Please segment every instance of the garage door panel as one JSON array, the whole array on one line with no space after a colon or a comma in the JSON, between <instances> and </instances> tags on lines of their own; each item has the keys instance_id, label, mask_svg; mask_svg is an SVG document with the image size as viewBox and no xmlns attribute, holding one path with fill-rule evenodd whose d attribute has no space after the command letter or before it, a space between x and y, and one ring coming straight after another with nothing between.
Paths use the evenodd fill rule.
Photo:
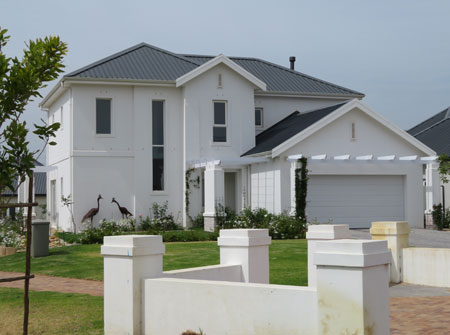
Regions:
<instances>
[{"instance_id":1,"label":"garage door panel","mask_svg":"<svg viewBox=\"0 0 450 335\"><path fill-rule=\"evenodd\" d=\"M335 224L348 224L353 228L369 228L372 221L400 220L404 220L404 189L402 176L356 176L328 175L326 176L311 176L308 184L307 215L310 221L315 219L321 223L325 223L331 220Z\"/></svg>"}]
</instances>

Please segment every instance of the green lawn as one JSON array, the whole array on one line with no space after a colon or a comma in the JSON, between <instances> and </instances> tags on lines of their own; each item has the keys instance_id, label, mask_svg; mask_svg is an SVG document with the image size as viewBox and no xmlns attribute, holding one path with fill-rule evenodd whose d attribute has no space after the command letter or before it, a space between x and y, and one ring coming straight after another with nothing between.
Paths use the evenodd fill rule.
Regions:
<instances>
[{"instance_id":1,"label":"green lawn","mask_svg":"<svg viewBox=\"0 0 450 335\"><path fill-rule=\"evenodd\" d=\"M29 334L44 334L48 335L63 334L87 334L91 335L103 334L103 297L95 297L88 295L30 291L30 309ZM4 335L14 335L22 333L23 315L23 290L19 289L5 288L0 288L0 333Z\"/></svg>"},{"instance_id":2,"label":"green lawn","mask_svg":"<svg viewBox=\"0 0 450 335\"><path fill-rule=\"evenodd\" d=\"M36 292L30 291L30 334L103 334L103 298L77 294L68 294L49 292ZM100 254L100 245L79 245L75 246L54 248L50 250L50 256L42 258L32 259L32 273L66 277L103 280L103 260ZM274 284L295 285L307 285L307 245L306 240L278 240L273 242L269 249L270 261L270 282ZM219 249L216 242L190 242L188 243L167 243L164 259L164 270L169 270L219 264ZM5 335L21 333L23 318L23 290L18 289L0 288L0 333ZM9 271L24 272L24 253L19 253L15 255L0 258L0 271Z\"/></svg>"},{"instance_id":3,"label":"green lawn","mask_svg":"<svg viewBox=\"0 0 450 335\"><path fill-rule=\"evenodd\" d=\"M100 253L100 245L76 245L78 246L61 247L50 249L50 256L41 258L32 259L31 273L84 279L103 280L103 259ZM306 240L275 240L270 247L270 281L274 284L297 285L307 285L307 247ZM169 270L219 264L219 248L216 242L190 242L188 243L166 243L166 253L164 257L164 270ZM23 272L25 267L24 253L18 253L11 256L0 258L0 271L10 271Z\"/></svg>"}]
</instances>

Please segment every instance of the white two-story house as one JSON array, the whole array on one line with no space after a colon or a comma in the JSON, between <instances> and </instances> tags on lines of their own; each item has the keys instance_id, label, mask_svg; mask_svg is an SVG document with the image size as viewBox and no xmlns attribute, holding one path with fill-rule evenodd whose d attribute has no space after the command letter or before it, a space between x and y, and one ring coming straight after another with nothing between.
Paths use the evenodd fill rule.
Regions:
<instances>
[{"instance_id":1,"label":"white two-story house","mask_svg":"<svg viewBox=\"0 0 450 335\"><path fill-rule=\"evenodd\" d=\"M49 122L61 122L56 141L58 145L47 149L47 165L57 167L48 174L48 203L52 224L66 230L71 229L70 213L61 204L61 195L72 195L74 216L77 225L88 210L97 206L97 195L102 194L99 211L93 220L121 218L119 210L111 201L113 197L136 216L147 216L153 203L168 203L169 211L186 227L190 218L202 213L207 229L213 228L218 203L240 212L245 207L263 207L272 212L292 211L295 161L301 155L309 158L310 179L307 212L310 219L350 224L354 227L367 227L371 220L409 220L413 225L420 226L423 218L422 157L432 155L433 151L361 103L364 94L311 77L289 68L253 58L177 54L142 43L66 75L60 81L42 101L41 108L47 112Z\"/></svg>"}]
</instances>

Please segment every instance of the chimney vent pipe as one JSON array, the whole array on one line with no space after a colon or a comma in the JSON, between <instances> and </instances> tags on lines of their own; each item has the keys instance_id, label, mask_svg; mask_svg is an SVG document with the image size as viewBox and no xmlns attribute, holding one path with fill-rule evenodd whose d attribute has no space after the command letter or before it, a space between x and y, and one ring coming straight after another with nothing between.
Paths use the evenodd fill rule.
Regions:
<instances>
[{"instance_id":1,"label":"chimney vent pipe","mask_svg":"<svg viewBox=\"0 0 450 335\"><path fill-rule=\"evenodd\" d=\"M289 56L290 65L290 69L293 70L295 69L294 65L296 60L295 56L291 56L290 58Z\"/></svg>"}]
</instances>

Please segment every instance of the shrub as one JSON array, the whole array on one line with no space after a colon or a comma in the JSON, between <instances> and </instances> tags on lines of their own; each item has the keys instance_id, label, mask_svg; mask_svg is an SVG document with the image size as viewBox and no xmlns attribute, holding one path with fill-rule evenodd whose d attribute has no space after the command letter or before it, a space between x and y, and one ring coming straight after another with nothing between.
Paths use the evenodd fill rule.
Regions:
<instances>
[{"instance_id":1,"label":"shrub","mask_svg":"<svg viewBox=\"0 0 450 335\"><path fill-rule=\"evenodd\" d=\"M433 209L432 213L433 221L434 225L436 226L438 230L442 230L444 225L443 209L442 204L437 204L439 205L433 205Z\"/></svg>"},{"instance_id":2,"label":"shrub","mask_svg":"<svg viewBox=\"0 0 450 335\"><path fill-rule=\"evenodd\" d=\"M168 231L160 233L163 237L163 242L183 242L204 241L216 241L218 237L218 232L209 232L197 230L178 230L176 231Z\"/></svg>"},{"instance_id":3,"label":"shrub","mask_svg":"<svg viewBox=\"0 0 450 335\"><path fill-rule=\"evenodd\" d=\"M23 216L19 213L15 219L8 217L4 218L0 223L0 245L8 247L16 247L16 248L20 246L24 238L25 234L23 227Z\"/></svg>"},{"instance_id":4,"label":"shrub","mask_svg":"<svg viewBox=\"0 0 450 335\"><path fill-rule=\"evenodd\" d=\"M175 220L172 214L168 214L168 203L167 201L160 205L156 203L153 203L152 208L152 219L147 217L142 221L140 229L148 231L158 231L175 230L180 229L180 226L176 224Z\"/></svg>"},{"instance_id":5,"label":"shrub","mask_svg":"<svg viewBox=\"0 0 450 335\"><path fill-rule=\"evenodd\" d=\"M56 236L60 239L65 241L66 242L71 244L80 243L81 235L83 234L78 234L70 232L58 231L56 232L55 233L55 237Z\"/></svg>"},{"instance_id":6,"label":"shrub","mask_svg":"<svg viewBox=\"0 0 450 335\"><path fill-rule=\"evenodd\" d=\"M116 222L103 220L100 223L99 227L90 228L85 230L79 234L80 236L79 242L83 244L88 244L103 243L103 237L108 236L121 235L127 232L134 232L135 228L135 223L134 219L123 219Z\"/></svg>"},{"instance_id":7,"label":"shrub","mask_svg":"<svg viewBox=\"0 0 450 335\"><path fill-rule=\"evenodd\" d=\"M192 219L192 228L204 228L204 217L202 213L201 213L196 216L196 217Z\"/></svg>"}]
</instances>

